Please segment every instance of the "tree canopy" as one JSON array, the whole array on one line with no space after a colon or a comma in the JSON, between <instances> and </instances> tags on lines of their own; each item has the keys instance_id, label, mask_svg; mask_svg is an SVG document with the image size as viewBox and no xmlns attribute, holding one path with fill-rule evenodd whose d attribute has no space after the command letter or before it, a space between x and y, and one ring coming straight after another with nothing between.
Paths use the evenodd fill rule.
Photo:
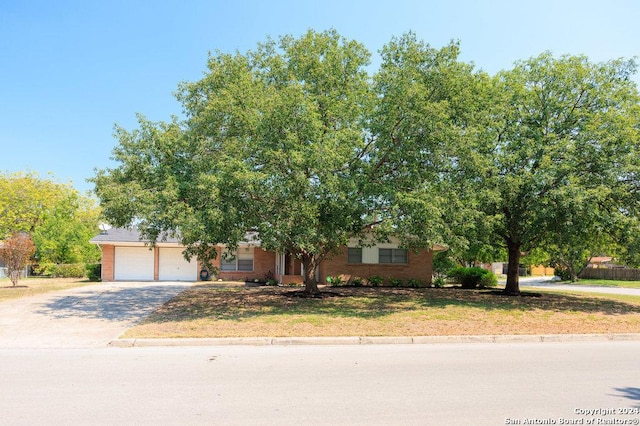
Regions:
<instances>
[{"instance_id":1,"label":"tree canopy","mask_svg":"<svg viewBox=\"0 0 640 426\"><path fill-rule=\"evenodd\" d=\"M42 223L45 214L50 210L68 193L74 190L68 185L59 184L51 180L43 179L32 173L20 173L4 174L0 173L0 240L18 232L32 233L36 227Z\"/></svg>"},{"instance_id":2,"label":"tree canopy","mask_svg":"<svg viewBox=\"0 0 640 426\"><path fill-rule=\"evenodd\" d=\"M639 146L639 100L637 88L630 77L636 70L635 62L619 60L596 64L581 56L564 56L556 59L549 53L517 63L514 69L500 73L492 81L490 106L482 118L486 129L470 148L480 154L466 171L465 184L471 182L483 220L490 224L494 234L508 250L509 264L506 292L519 293L517 270L521 254L543 244L552 244L566 248L579 239L591 241L605 234L614 235L618 225L628 218L637 219Z\"/></svg>"},{"instance_id":3,"label":"tree canopy","mask_svg":"<svg viewBox=\"0 0 640 426\"><path fill-rule=\"evenodd\" d=\"M315 268L350 238L370 231L380 240L396 234L406 247L415 248L441 243L479 258L506 247L509 257L508 293L519 293L517 272L520 255L544 243L572 244L576 239L620 232L636 220L638 199L638 92L630 77L635 71L635 62L619 60L595 64L580 56L554 57L548 53L517 63L514 68L492 77L459 60L459 45L453 42L438 50L408 34L394 39L383 48L380 69L373 75L368 72L370 54L361 43L343 38L335 31L309 31L298 38L287 36L268 40L252 51L209 55L207 74L200 81L181 83L177 94L186 118L154 123L139 115L139 128L130 131L116 126L115 168L98 171L94 180L105 218L115 226L137 225L143 236L155 241L168 234L177 235L187 247L186 255L210 260L218 243L234 248L248 231L256 231L264 248L294 254L304 265L306 290L316 292Z\"/></svg>"},{"instance_id":4,"label":"tree canopy","mask_svg":"<svg viewBox=\"0 0 640 426\"><path fill-rule=\"evenodd\" d=\"M0 241L17 233L29 235L36 247L36 257L39 263L81 263L98 261L100 255L99 249L88 242L98 231L99 209L94 199L82 195L69 184L58 183L51 179L44 179L32 173L15 173L11 174L0 174Z\"/></svg>"}]
</instances>

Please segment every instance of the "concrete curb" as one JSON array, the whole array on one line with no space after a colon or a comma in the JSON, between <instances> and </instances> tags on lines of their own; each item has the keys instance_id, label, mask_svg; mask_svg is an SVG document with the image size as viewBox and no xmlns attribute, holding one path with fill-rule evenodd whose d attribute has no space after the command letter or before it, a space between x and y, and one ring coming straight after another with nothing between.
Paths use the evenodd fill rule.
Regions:
<instances>
[{"instance_id":1,"label":"concrete curb","mask_svg":"<svg viewBox=\"0 0 640 426\"><path fill-rule=\"evenodd\" d=\"M261 337L239 338L169 338L147 339L117 339L108 344L112 347L154 347L163 346L167 347L190 346L227 346L232 345L255 346L283 346L306 345L350 345L393 344L435 344L458 343L541 343L613 341L640 341L640 333L627 333L625 334L557 334L535 335L473 335L396 337L392 336L314 337Z\"/></svg>"}]
</instances>

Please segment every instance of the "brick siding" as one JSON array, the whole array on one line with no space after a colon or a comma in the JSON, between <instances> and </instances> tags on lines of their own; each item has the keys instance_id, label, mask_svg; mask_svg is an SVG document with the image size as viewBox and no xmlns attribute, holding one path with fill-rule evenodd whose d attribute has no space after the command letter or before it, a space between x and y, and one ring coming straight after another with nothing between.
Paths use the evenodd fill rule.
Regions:
<instances>
[{"instance_id":1,"label":"brick siding","mask_svg":"<svg viewBox=\"0 0 640 426\"><path fill-rule=\"evenodd\" d=\"M432 282L432 250L423 250L417 253L408 251L408 264L347 264L347 248L344 247L341 252L323 262L319 268L319 283L326 283L326 276L345 275L345 278L354 277L368 278L372 276L382 276L387 284L391 277L401 279L405 282L409 279L418 279L427 284ZM218 279L238 281L264 279L269 272L275 274L276 256L274 252L269 252L257 247L254 250L254 266L253 271L220 271L220 257L219 255L211 262L220 272L211 279ZM114 281L115 245L102 245L102 281ZM301 282L303 277L299 275L299 261L297 263L294 274L276 277L286 282ZM157 257L154 268L154 279L158 280ZM198 278L202 266L199 262L198 273Z\"/></svg>"},{"instance_id":2,"label":"brick siding","mask_svg":"<svg viewBox=\"0 0 640 426\"><path fill-rule=\"evenodd\" d=\"M102 245L102 265L101 267L102 281L106 281L108 282L114 280L114 270L115 250L115 246L111 245Z\"/></svg>"},{"instance_id":3,"label":"brick siding","mask_svg":"<svg viewBox=\"0 0 640 426\"><path fill-rule=\"evenodd\" d=\"M412 251L408 252L408 264L349 264L347 261L347 247L344 247L340 252L331 258L324 261L320 266L319 283L326 283L327 276L343 275L345 279L356 277L366 279L373 276L380 276L384 278L386 285L391 278L401 279L406 282L409 279L417 279L426 284L430 284L432 280L432 260L433 252L430 250L422 250L416 253Z\"/></svg>"},{"instance_id":4,"label":"brick siding","mask_svg":"<svg viewBox=\"0 0 640 426\"><path fill-rule=\"evenodd\" d=\"M253 271L220 271L220 256L218 256L212 263L219 271L215 278L219 279L236 281L255 280L255 279L264 280L266 275L270 272L272 275L275 271L275 262L276 257L274 252L269 252L257 247L254 248ZM221 253L221 247L218 247L218 252Z\"/></svg>"}]
</instances>

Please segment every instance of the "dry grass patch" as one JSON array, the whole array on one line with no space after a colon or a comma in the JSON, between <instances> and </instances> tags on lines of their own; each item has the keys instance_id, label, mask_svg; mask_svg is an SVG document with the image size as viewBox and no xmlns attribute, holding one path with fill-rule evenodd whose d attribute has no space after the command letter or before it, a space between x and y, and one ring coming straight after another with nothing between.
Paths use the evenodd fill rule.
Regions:
<instances>
[{"instance_id":1,"label":"dry grass patch","mask_svg":"<svg viewBox=\"0 0 640 426\"><path fill-rule=\"evenodd\" d=\"M90 282L84 278L32 278L28 278L19 280L17 285L14 287L9 279L0 279L0 302L13 299L32 296L43 293L77 287L96 283Z\"/></svg>"},{"instance_id":2,"label":"dry grass patch","mask_svg":"<svg viewBox=\"0 0 640 426\"><path fill-rule=\"evenodd\" d=\"M128 331L123 337L218 337L295 336L389 336L507 334L605 333L629 333L640 332L640 297L628 297L623 301L585 295L545 294L538 297L514 297L498 295L491 292L455 289L341 288L326 289L326 297L319 299L292 297L296 290L277 287L221 287L216 284L194 286L168 302L138 326Z\"/></svg>"}]
</instances>

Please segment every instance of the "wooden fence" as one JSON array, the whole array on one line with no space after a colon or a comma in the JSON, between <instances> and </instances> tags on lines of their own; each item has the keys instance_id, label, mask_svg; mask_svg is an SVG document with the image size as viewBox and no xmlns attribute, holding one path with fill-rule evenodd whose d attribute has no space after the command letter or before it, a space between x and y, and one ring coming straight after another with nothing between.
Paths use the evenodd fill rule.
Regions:
<instances>
[{"instance_id":1,"label":"wooden fence","mask_svg":"<svg viewBox=\"0 0 640 426\"><path fill-rule=\"evenodd\" d=\"M620 268L585 268L579 275L580 278L591 279L627 280L631 281L636 280L640 280L640 269Z\"/></svg>"}]
</instances>

